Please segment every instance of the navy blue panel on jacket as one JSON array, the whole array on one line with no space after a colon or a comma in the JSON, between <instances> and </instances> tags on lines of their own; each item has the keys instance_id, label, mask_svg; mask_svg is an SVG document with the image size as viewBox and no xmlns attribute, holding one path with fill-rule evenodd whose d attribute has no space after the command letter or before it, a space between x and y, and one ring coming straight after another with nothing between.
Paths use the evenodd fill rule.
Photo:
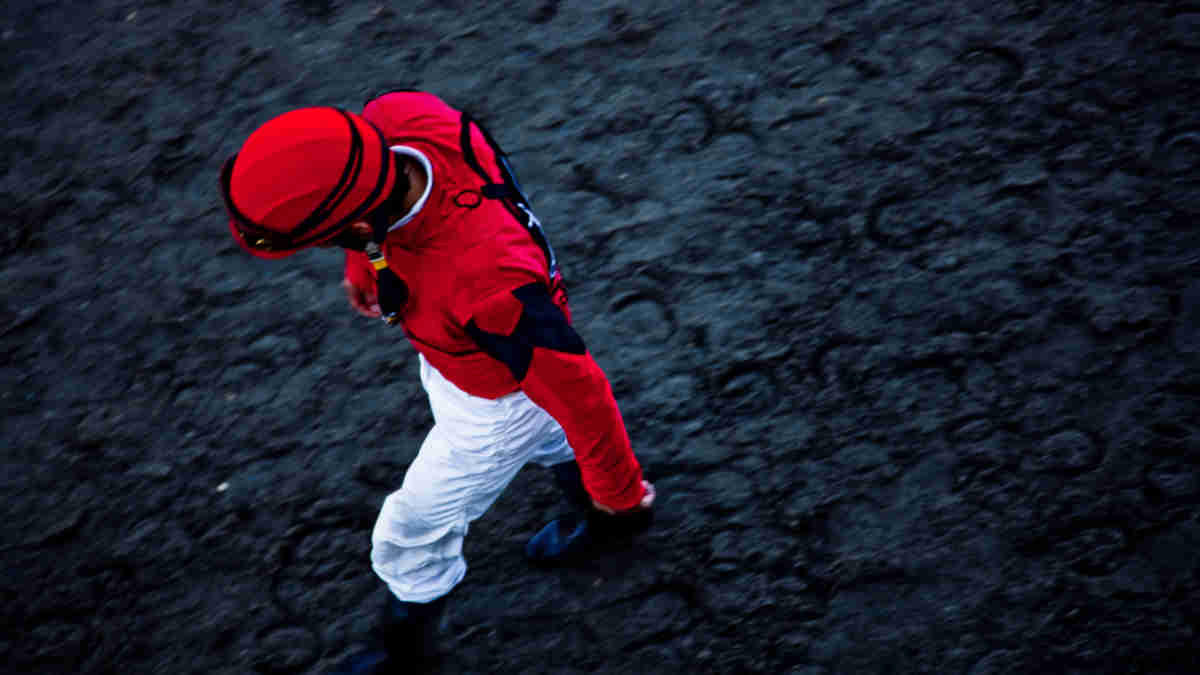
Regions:
<instances>
[{"instance_id":1,"label":"navy blue panel on jacket","mask_svg":"<svg viewBox=\"0 0 1200 675\"><path fill-rule=\"evenodd\" d=\"M467 332L484 351L505 364L518 382L523 381L528 371L535 347L571 354L586 354L586 347L582 339L567 321L565 314L552 300L546 287L539 283L531 283L513 290L513 294L522 304L522 315L511 334L505 335L488 332L478 327L473 319L464 326Z\"/></svg>"}]
</instances>

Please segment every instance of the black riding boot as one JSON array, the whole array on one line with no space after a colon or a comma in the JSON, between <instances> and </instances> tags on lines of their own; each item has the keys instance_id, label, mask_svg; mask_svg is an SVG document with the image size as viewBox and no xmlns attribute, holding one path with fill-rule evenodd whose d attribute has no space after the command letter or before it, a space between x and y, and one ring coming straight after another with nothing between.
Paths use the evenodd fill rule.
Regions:
<instances>
[{"instance_id":1,"label":"black riding boot","mask_svg":"<svg viewBox=\"0 0 1200 675\"><path fill-rule=\"evenodd\" d=\"M532 562L540 564L553 564L578 559L588 552L592 543L587 520L588 513L594 510L590 497L583 486L580 471L575 460L552 465L551 470L557 483L567 501L573 509L573 513L551 521L529 540L525 548L526 557Z\"/></svg>"},{"instance_id":2,"label":"black riding boot","mask_svg":"<svg viewBox=\"0 0 1200 675\"><path fill-rule=\"evenodd\" d=\"M381 632L382 644L351 656L330 675L392 675L419 672L437 662L436 634L446 601L445 595L428 603L416 603L400 601L388 590L388 598L381 617Z\"/></svg>"},{"instance_id":3,"label":"black riding boot","mask_svg":"<svg viewBox=\"0 0 1200 675\"><path fill-rule=\"evenodd\" d=\"M550 565L574 562L585 558L599 547L610 545L650 526L652 519L652 510L646 510L633 515L609 515L595 508L589 495L583 485L579 468L574 460L551 466L556 481L575 513L551 521L529 540L525 548L525 557L536 564Z\"/></svg>"}]
</instances>

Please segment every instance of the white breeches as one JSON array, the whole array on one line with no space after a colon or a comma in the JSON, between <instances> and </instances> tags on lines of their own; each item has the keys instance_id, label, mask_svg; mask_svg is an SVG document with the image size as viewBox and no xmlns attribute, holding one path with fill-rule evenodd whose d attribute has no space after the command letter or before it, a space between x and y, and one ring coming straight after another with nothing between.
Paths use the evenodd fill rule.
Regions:
<instances>
[{"instance_id":1,"label":"white breeches","mask_svg":"<svg viewBox=\"0 0 1200 675\"><path fill-rule=\"evenodd\" d=\"M386 497L372 534L372 566L398 600L425 603L448 593L464 577L467 567L461 547L470 523L485 513L523 466L531 460L546 467L575 459L561 426L521 391L493 400L471 396L448 381L421 356L421 382L427 391L435 422L405 476L401 488Z\"/></svg>"}]
</instances>

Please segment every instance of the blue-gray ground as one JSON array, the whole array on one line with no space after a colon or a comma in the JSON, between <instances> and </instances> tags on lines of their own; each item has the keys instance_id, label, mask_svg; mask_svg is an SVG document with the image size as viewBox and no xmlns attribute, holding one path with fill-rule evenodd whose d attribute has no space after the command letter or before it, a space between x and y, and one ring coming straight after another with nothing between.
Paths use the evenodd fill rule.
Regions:
<instances>
[{"instance_id":1,"label":"blue-gray ground","mask_svg":"<svg viewBox=\"0 0 1200 675\"><path fill-rule=\"evenodd\" d=\"M0 668L12 673L321 673L368 634L383 596L367 560L371 522L431 423L410 348L398 333L352 314L338 289L339 257L322 250L271 264L245 256L229 237L215 183L220 164L260 122L295 106L358 106L373 92L402 85L429 89L485 120L510 151L565 264L579 328L612 381L640 457L662 495L656 528L632 549L565 573L529 570L519 545L561 506L546 473L529 468L467 538L470 575L454 595L445 626L446 673L1193 673L1200 613L1200 68L1200 4L1038 1L653 3L560 1L488 3L207 2L86 2L8 2L0 14L0 196L0 346L2 549Z\"/></svg>"}]
</instances>

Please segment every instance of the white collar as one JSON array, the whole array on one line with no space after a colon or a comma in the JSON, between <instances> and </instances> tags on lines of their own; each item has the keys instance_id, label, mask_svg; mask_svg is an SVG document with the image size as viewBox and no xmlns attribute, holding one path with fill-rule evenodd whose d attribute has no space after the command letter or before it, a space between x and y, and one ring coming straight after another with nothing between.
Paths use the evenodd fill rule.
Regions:
<instances>
[{"instance_id":1,"label":"white collar","mask_svg":"<svg viewBox=\"0 0 1200 675\"><path fill-rule=\"evenodd\" d=\"M425 189L423 193L406 215L394 223L389 228L389 232L404 226L412 220L423 208L431 192L433 184L433 169L430 161L423 153L411 147L402 145L396 145L389 148L394 153L415 159L423 168L427 177Z\"/></svg>"}]
</instances>

